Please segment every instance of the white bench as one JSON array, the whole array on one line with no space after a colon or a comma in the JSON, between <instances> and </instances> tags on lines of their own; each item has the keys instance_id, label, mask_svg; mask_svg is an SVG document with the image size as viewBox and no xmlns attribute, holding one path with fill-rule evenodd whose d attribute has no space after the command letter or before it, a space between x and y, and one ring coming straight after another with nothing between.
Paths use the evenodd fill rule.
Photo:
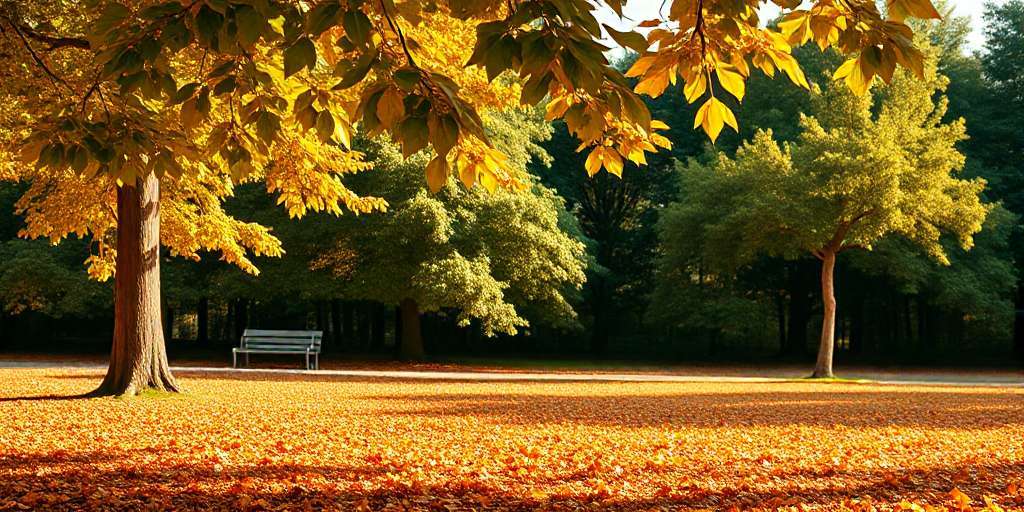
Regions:
<instances>
[{"instance_id":1,"label":"white bench","mask_svg":"<svg viewBox=\"0 0 1024 512\"><path fill-rule=\"evenodd\" d=\"M323 331L273 330L245 329L239 347L233 349L233 367L237 368L237 354L245 354L245 365L248 366L250 353L273 354L285 353L290 354L304 354L306 359L306 369L319 369L318 361L323 333ZM310 356L313 356L313 366L310 365Z\"/></svg>"}]
</instances>

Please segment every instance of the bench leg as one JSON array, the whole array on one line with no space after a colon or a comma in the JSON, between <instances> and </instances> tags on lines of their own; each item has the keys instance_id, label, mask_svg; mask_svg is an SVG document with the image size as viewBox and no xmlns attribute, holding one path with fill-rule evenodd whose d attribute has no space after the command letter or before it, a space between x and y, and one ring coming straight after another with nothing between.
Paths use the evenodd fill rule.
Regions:
<instances>
[{"instance_id":1,"label":"bench leg","mask_svg":"<svg viewBox=\"0 0 1024 512\"><path fill-rule=\"evenodd\" d=\"M306 370L310 370L311 369L310 365L310 361L309 354L308 351L305 356L306 358Z\"/></svg>"},{"instance_id":2,"label":"bench leg","mask_svg":"<svg viewBox=\"0 0 1024 512\"><path fill-rule=\"evenodd\" d=\"M245 353L245 367L248 368L249 366L249 353Z\"/></svg>"},{"instance_id":3,"label":"bench leg","mask_svg":"<svg viewBox=\"0 0 1024 512\"><path fill-rule=\"evenodd\" d=\"M232 353L233 357L233 368L237 368L237 353L233 351Z\"/></svg>"}]
</instances>

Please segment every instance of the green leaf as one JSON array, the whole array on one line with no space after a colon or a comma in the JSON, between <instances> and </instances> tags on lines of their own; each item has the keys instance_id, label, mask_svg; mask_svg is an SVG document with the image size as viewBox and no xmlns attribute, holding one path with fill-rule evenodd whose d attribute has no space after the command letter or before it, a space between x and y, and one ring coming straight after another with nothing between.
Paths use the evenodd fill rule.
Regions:
<instances>
[{"instance_id":1,"label":"green leaf","mask_svg":"<svg viewBox=\"0 0 1024 512\"><path fill-rule=\"evenodd\" d=\"M257 119L256 126L257 133L260 139L268 145L272 143L280 129L280 119L274 114L268 111L262 111Z\"/></svg>"},{"instance_id":2,"label":"green leaf","mask_svg":"<svg viewBox=\"0 0 1024 512\"><path fill-rule=\"evenodd\" d=\"M190 98L194 95L200 84L196 82L192 82L184 85L174 94L172 104L179 104Z\"/></svg>"},{"instance_id":3,"label":"green leaf","mask_svg":"<svg viewBox=\"0 0 1024 512\"><path fill-rule=\"evenodd\" d=\"M234 76L228 76L217 83L213 90L214 96L218 96L223 94L227 94L233 92L236 88L237 84Z\"/></svg>"},{"instance_id":4,"label":"green leaf","mask_svg":"<svg viewBox=\"0 0 1024 512\"><path fill-rule=\"evenodd\" d=\"M407 157L426 147L429 141L429 129L426 119L422 117L408 117L399 124L398 132L401 142L403 155Z\"/></svg>"},{"instance_id":5,"label":"green leaf","mask_svg":"<svg viewBox=\"0 0 1024 512\"><path fill-rule=\"evenodd\" d=\"M644 36L637 32L621 32L607 25L603 25L604 28L612 38L620 45L625 48L631 49L639 53L645 52L648 48L648 42Z\"/></svg>"},{"instance_id":6,"label":"green leaf","mask_svg":"<svg viewBox=\"0 0 1024 512\"><path fill-rule=\"evenodd\" d=\"M234 10L235 19L238 29L239 42L244 46L250 46L256 42L261 36L268 25L265 19L252 7L245 5L239 5Z\"/></svg>"},{"instance_id":7,"label":"green leaf","mask_svg":"<svg viewBox=\"0 0 1024 512\"><path fill-rule=\"evenodd\" d=\"M440 155L445 155L457 144L459 133L459 127L457 122L454 118L447 114L442 116L431 114L428 118L428 124L430 140L436 152Z\"/></svg>"},{"instance_id":8,"label":"green leaf","mask_svg":"<svg viewBox=\"0 0 1024 512\"><path fill-rule=\"evenodd\" d=\"M204 45L212 46L223 24L224 19L223 15L211 9L208 5L204 4L199 10L195 18L195 24L197 28L199 39Z\"/></svg>"},{"instance_id":9,"label":"green leaf","mask_svg":"<svg viewBox=\"0 0 1024 512\"><path fill-rule=\"evenodd\" d=\"M332 115L327 111L322 111L317 115L316 125L317 133L322 142L327 143L331 141L334 134L335 126L335 122Z\"/></svg>"},{"instance_id":10,"label":"green leaf","mask_svg":"<svg viewBox=\"0 0 1024 512\"><path fill-rule=\"evenodd\" d=\"M367 46L370 41L370 34L372 27L370 20L362 11L355 9L346 12L343 17L343 25L346 35L351 42L360 46Z\"/></svg>"},{"instance_id":11,"label":"green leaf","mask_svg":"<svg viewBox=\"0 0 1024 512\"><path fill-rule=\"evenodd\" d=\"M398 87L407 92L412 92L419 83L421 77L420 72L412 68L406 67L395 71L392 77Z\"/></svg>"},{"instance_id":12,"label":"green leaf","mask_svg":"<svg viewBox=\"0 0 1024 512\"><path fill-rule=\"evenodd\" d=\"M308 67L311 71L315 66L316 62L316 50L314 45L310 38L302 37L284 52L284 70L286 78L293 75L304 67Z\"/></svg>"},{"instance_id":13,"label":"green leaf","mask_svg":"<svg viewBox=\"0 0 1024 512\"><path fill-rule=\"evenodd\" d=\"M359 83L365 78L372 66L376 61L378 56L378 52L375 47L373 50L363 53L350 69L344 74L340 82L332 88L336 90L349 88Z\"/></svg>"},{"instance_id":14,"label":"green leaf","mask_svg":"<svg viewBox=\"0 0 1024 512\"><path fill-rule=\"evenodd\" d=\"M336 25L339 12L340 12L340 4L336 2L325 2L319 4L307 13L305 25L307 33L314 37L318 36L331 27Z\"/></svg>"}]
</instances>

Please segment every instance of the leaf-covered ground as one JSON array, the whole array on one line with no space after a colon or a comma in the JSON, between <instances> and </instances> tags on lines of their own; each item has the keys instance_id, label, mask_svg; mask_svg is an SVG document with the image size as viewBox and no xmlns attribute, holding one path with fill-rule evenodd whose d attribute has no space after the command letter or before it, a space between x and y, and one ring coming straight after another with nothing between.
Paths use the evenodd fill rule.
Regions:
<instances>
[{"instance_id":1,"label":"leaf-covered ground","mask_svg":"<svg viewBox=\"0 0 1024 512\"><path fill-rule=\"evenodd\" d=\"M155 509L200 510L655 510L757 508L856 510L922 507L1024 509L1024 388L908 386L798 382L766 383L608 383L450 382L337 379L292 375L179 373L186 394L125 399L83 399L70 396L91 390L103 375L95 369L0 369L0 510Z\"/></svg>"}]
</instances>

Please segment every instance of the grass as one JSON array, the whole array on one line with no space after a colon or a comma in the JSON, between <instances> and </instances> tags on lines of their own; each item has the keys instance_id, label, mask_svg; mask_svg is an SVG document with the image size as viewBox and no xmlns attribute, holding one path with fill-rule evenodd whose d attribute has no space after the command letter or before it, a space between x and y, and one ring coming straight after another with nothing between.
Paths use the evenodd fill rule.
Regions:
<instances>
[{"instance_id":1,"label":"grass","mask_svg":"<svg viewBox=\"0 0 1024 512\"><path fill-rule=\"evenodd\" d=\"M879 385L868 382L795 380L769 383L473 382L338 378L305 375L178 372L184 394L154 393L137 400L71 398L93 388L104 375L99 369L0 369L0 510L159 509L216 510L302 509L355 510L666 510L795 507L821 511L872 505L884 510L902 503L954 507L954 488L980 509L986 497L1006 508L1024 507L1024 388Z\"/></svg>"}]
</instances>

